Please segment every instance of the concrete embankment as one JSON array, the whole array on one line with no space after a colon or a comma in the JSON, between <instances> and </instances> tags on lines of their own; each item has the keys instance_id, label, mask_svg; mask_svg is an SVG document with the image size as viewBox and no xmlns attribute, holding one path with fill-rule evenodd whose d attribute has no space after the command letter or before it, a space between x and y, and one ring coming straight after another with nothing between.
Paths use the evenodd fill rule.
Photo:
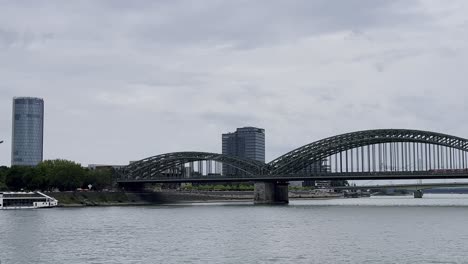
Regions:
<instances>
[{"instance_id":1,"label":"concrete embankment","mask_svg":"<svg viewBox=\"0 0 468 264\"><path fill-rule=\"evenodd\" d=\"M113 206L136 205L152 205L168 203L189 202L223 201L252 199L253 194L243 194L245 193L236 194L228 192L221 194L216 192L210 193L182 192L176 191L162 191L158 192L143 192L139 193L123 192L58 192L46 193L59 201L59 206L67 207L88 206Z\"/></svg>"},{"instance_id":2,"label":"concrete embankment","mask_svg":"<svg viewBox=\"0 0 468 264\"><path fill-rule=\"evenodd\" d=\"M232 201L253 201L253 191L181 191L163 190L165 191L132 193L130 192L52 192L46 194L56 198L59 202L59 206L68 207L91 206L114 206L137 205L152 205L172 203L197 202ZM336 198L338 195L325 193L319 194L301 192L290 192L290 199Z\"/></svg>"}]
</instances>

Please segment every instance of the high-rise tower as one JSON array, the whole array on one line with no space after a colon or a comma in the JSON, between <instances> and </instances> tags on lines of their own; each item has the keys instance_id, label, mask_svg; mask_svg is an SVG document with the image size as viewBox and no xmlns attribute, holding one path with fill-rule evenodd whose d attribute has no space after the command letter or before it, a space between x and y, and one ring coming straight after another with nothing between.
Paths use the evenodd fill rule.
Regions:
<instances>
[{"instance_id":1,"label":"high-rise tower","mask_svg":"<svg viewBox=\"0 0 468 264\"><path fill-rule=\"evenodd\" d=\"M34 166L41 162L43 159L43 138L44 116L44 102L42 98L22 97L15 97L13 100L12 123L12 142L11 165Z\"/></svg>"},{"instance_id":2,"label":"high-rise tower","mask_svg":"<svg viewBox=\"0 0 468 264\"><path fill-rule=\"evenodd\" d=\"M245 127L243 128L238 128L236 132L223 134L222 137L222 154L245 158L251 159L263 162L265 162L265 130L260 128L250 127ZM237 170L233 168L223 164L223 175L237 174Z\"/></svg>"}]
</instances>

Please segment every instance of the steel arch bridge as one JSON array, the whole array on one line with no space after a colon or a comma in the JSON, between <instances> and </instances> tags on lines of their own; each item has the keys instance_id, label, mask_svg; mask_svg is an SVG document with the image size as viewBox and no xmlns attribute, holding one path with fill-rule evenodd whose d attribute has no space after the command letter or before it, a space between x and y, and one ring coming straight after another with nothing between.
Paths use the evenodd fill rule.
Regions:
<instances>
[{"instance_id":1,"label":"steel arch bridge","mask_svg":"<svg viewBox=\"0 0 468 264\"><path fill-rule=\"evenodd\" d=\"M180 152L163 154L141 160L131 164L120 171L120 182L133 181L163 182L232 181L241 180L245 181L278 180L286 181L290 180L323 179L385 179L452 178L468 178L468 139L428 131L401 129L379 129L348 133L331 137L308 144L294 150L268 163L213 153L197 152ZM209 177L212 162L225 164L240 170L240 175L222 175L216 172ZM198 163L198 173L194 176L186 171L193 172L193 163ZM204 161L206 165L199 166ZM204 169L207 174L203 175Z\"/></svg>"},{"instance_id":2,"label":"steel arch bridge","mask_svg":"<svg viewBox=\"0 0 468 264\"><path fill-rule=\"evenodd\" d=\"M428 146L433 146L444 147L463 151L463 157L468 150L468 140L462 138L439 133L417 130L395 129L379 129L354 132L331 137L308 144L292 151L272 161L268 165L270 174L280 174L297 173L309 164L321 161L331 156L341 153L347 153L352 150L355 149L374 146L382 144L387 144L386 146L392 147L391 151L381 150L374 151L374 156L368 155L367 162L364 157L359 161L372 166L372 160L380 153L382 157L384 153L394 155L390 161L392 163L399 161L403 164L411 158L410 156L419 156L424 153L429 159L429 151ZM365 156L372 150L369 148L366 154L353 152L358 156ZM344 158L349 163L349 156L348 159ZM412 142L412 146L407 144ZM417 153L420 149L422 153ZM424 146L422 150L420 146Z\"/></svg>"},{"instance_id":3,"label":"steel arch bridge","mask_svg":"<svg viewBox=\"0 0 468 264\"><path fill-rule=\"evenodd\" d=\"M133 179L137 180L150 179L163 175L168 176L172 176L177 175L181 177L187 176L184 172L186 169L185 164L191 164L195 162L207 161L218 162L231 166L242 172L247 177L252 177L260 174L264 174L265 164L256 160L246 159L221 154L202 152L174 152L151 157L132 163L124 168L119 172L124 179ZM188 168L192 169L193 165ZM196 165L202 165L200 163Z\"/></svg>"}]
</instances>

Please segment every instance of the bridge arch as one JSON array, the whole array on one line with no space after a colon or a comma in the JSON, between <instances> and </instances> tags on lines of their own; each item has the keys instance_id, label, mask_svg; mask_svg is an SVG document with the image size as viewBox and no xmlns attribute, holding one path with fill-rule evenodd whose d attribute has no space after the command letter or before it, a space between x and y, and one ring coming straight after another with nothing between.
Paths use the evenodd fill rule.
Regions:
<instances>
[{"instance_id":1,"label":"bridge arch","mask_svg":"<svg viewBox=\"0 0 468 264\"><path fill-rule=\"evenodd\" d=\"M214 161L229 165L251 176L263 174L266 167L265 163L254 160L240 158L221 154L205 152L174 152L172 153L167 153L146 158L132 163L124 168L120 171L121 177L129 179L149 179L162 174L169 169L179 167L191 162Z\"/></svg>"},{"instance_id":2,"label":"bridge arch","mask_svg":"<svg viewBox=\"0 0 468 264\"><path fill-rule=\"evenodd\" d=\"M361 147L387 143L420 143L436 145L455 149L468 152L468 140L463 138L428 131L401 129L379 129L377 130L368 130L348 133L327 138L305 145L290 152L268 163L268 170L270 174L276 175L296 173L304 168L305 164L311 164L315 162L319 162L324 159L338 153Z\"/></svg>"}]
</instances>

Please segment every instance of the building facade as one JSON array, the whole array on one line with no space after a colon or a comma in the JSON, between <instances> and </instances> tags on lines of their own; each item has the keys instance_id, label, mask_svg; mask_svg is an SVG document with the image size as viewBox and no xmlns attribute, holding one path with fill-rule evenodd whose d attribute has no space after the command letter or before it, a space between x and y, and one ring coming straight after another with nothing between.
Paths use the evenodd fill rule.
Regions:
<instances>
[{"instance_id":1,"label":"building facade","mask_svg":"<svg viewBox=\"0 0 468 264\"><path fill-rule=\"evenodd\" d=\"M260 128L250 127L246 127L242 128L238 128L236 132L228 133L222 135L222 154L251 159L263 162L265 162L265 130ZM223 165L223 175L229 175L238 174L239 171L227 165Z\"/></svg>"},{"instance_id":2,"label":"building facade","mask_svg":"<svg viewBox=\"0 0 468 264\"><path fill-rule=\"evenodd\" d=\"M43 138L44 116L44 102L42 98L22 97L15 97L13 100L12 123L12 142L11 165L30 166L35 166L43 160Z\"/></svg>"}]
</instances>

